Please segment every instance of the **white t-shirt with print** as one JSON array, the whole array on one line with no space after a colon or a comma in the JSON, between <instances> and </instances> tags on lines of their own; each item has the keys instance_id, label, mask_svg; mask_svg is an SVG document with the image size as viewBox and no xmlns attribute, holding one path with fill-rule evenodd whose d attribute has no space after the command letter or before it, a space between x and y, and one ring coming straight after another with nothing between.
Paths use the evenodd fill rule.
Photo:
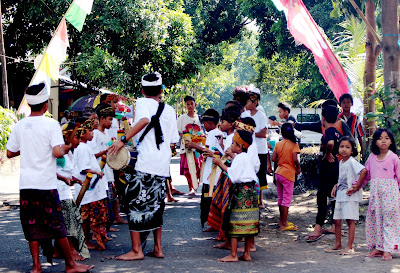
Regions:
<instances>
[{"instance_id":1,"label":"white t-shirt with print","mask_svg":"<svg viewBox=\"0 0 400 273\"><path fill-rule=\"evenodd\" d=\"M361 172L365 167L352 157L350 157L346 162L340 161L339 166L339 176L336 197L336 202L351 201L358 201L358 202L362 201L362 197L363 193L362 189L361 189L350 196L346 195L347 190L351 188L358 180Z\"/></svg>"},{"instance_id":2,"label":"white t-shirt with print","mask_svg":"<svg viewBox=\"0 0 400 273\"><path fill-rule=\"evenodd\" d=\"M200 129L202 128L201 125L199 118L200 117L196 114L195 113L193 118L191 117L187 114L182 114L177 120L177 125L179 133L181 133L181 134L186 130L186 126L189 124L194 124L198 125ZM181 153L184 153L185 151L185 147L184 142L182 137L181 149Z\"/></svg>"},{"instance_id":3,"label":"white t-shirt with print","mask_svg":"<svg viewBox=\"0 0 400 273\"><path fill-rule=\"evenodd\" d=\"M236 155L232 162L232 165L227 170L228 175L232 182L233 183L244 183L248 182L257 181L258 179L256 173L249 157L247 153L243 152L241 153Z\"/></svg>"},{"instance_id":4,"label":"white t-shirt with print","mask_svg":"<svg viewBox=\"0 0 400 273\"><path fill-rule=\"evenodd\" d=\"M74 165L73 170L73 176L82 181L85 181L86 174L81 174L82 171L90 169L94 171L100 171L100 167L98 162L95 157L94 153L88 144L81 142L78 147L74 151L74 156L73 161ZM93 189L88 189L85 194L80 205L84 205L92 202L101 200L107 197L108 184L106 180L104 175L97 183ZM79 184L74 184L74 201L78 197L81 187ZM92 179L89 185L92 185L98 175L94 174Z\"/></svg>"},{"instance_id":5,"label":"white t-shirt with print","mask_svg":"<svg viewBox=\"0 0 400 273\"><path fill-rule=\"evenodd\" d=\"M10 135L7 145L7 149L12 152L16 152L20 151L20 178L19 189L28 189L51 190L57 188L56 165L56 159L53 154L53 147L64 144L61 128L58 122L53 119L43 116L32 116L24 118L15 125Z\"/></svg>"},{"instance_id":6,"label":"white t-shirt with print","mask_svg":"<svg viewBox=\"0 0 400 273\"><path fill-rule=\"evenodd\" d=\"M218 142L218 139L215 137L218 135L222 135L222 132L218 129L214 129L210 131L209 131L207 135L206 141L206 145L208 145L210 150L214 147L218 149L218 150L222 152L223 151L221 147ZM211 173L212 169L212 159L211 157L207 157L205 163L203 174L203 177L201 182L208 185L210 184L209 177ZM221 173L221 170L218 166L217 172L215 178L214 184L215 186L218 181L219 177Z\"/></svg>"},{"instance_id":7,"label":"white t-shirt with print","mask_svg":"<svg viewBox=\"0 0 400 273\"><path fill-rule=\"evenodd\" d=\"M73 162L73 155L71 151L69 151L69 153L65 155L64 156L65 163L63 167L57 165L56 170L57 168L57 174L67 178L72 178ZM64 181L60 180L57 180L57 188L59 196L60 201L64 200L68 200L73 198L72 195L71 186L67 185Z\"/></svg>"},{"instance_id":8,"label":"white t-shirt with print","mask_svg":"<svg viewBox=\"0 0 400 273\"><path fill-rule=\"evenodd\" d=\"M149 131L137 148L138 152L138 158L135 166L135 170L146 173L156 175L168 177L170 175L169 168L171 157L171 151L170 144L179 142L179 135L177 127L176 116L174 109L166 103L164 109L160 117L160 124L163 135L163 141L160 145L160 149L158 149L156 144L154 128ZM140 98L136 100L135 117L135 125L141 118L146 118L150 121L152 116L156 114L159 104L156 100L149 98ZM136 135L135 139L138 140L143 133L146 127Z\"/></svg>"},{"instance_id":9,"label":"white t-shirt with print","mask_svg":"<svg viewBox=\"0 0 400 273\"><path fill-rule=\"evenodd\" d=\"M93 137L92 141L87 142L87 143L92 150L94 154L96 154L102 151L103 151L109 147L108 143L111 141L111 137L110 137L106 134L96 129L96 130L93 131ZM103 170L104 173L107 181L112 182L110 181L114 181L114 177L113 170L108 166L110 165L106 164ZM102 157L98 157L97 160L100 164L101 158Z\"/></svg>"},{"instance_id":10,"label":"white t-shirt with print","mask_svg":"<svg viewBox=\"0 0 400 273\"><path fill-rule=\"evenodd\" d=\"M251 112L248 110L244 112L241 115L242 118L246 117L250 117L254 120L256 125L255 129L255 133L259 133L260 132L265 128L267 128L267 119L265 115L265 114L260 111L256 111L258 112L253 116L251 116ZM258 154L267 154L268 151L267 140L268 139L264 138L256 137L255 140L257 146Z\"/></svg>"}]
</instances>

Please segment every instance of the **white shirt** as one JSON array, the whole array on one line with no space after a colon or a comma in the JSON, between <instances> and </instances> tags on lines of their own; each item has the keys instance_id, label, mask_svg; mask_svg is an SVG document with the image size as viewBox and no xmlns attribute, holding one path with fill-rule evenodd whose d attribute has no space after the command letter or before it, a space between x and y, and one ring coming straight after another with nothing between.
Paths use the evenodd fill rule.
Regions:
<instances>
[{"instance_id":1,"label":"white shirt","mask_svg":"<svg viewBox=\"0 0 400 273\"><path fill-rule=\"evenodd\" d=\"M185 127L189 124L194 125L198 125L200 129L202 128L201 125L199 118L197 114L196 115L195 113L193 118L191 117L187 114L184 114L180 116L177 121L177 125L179 133L184 133L182 132L188 129ZM185 151L185 147L184 142L182 137L181 152L182 153L186 152Z\"/></svg>"},{"instance_id":2,"label":"white shirt","mask_svg":"<svg viewBox=\"0 0 400 273\"><path fill-rule=\"evenodd\" d=\"M74 152L74 156L73 161L74 165L73 170L73 176L82 181L85 181L86 174L80 173L84 170L90 169L96 171L100 171L100 167L98 162L95 157L94 153L91 149L89 145L81 142ZM80 205L84 205L92 202L101 200L107 197L107 191L108 187L107 182L104 175L97 183L94 189L88 189L85 194ZM78 184L74 184L74 199L75 201L82 187ZM98 175L94 174L92 179L89 185L92 185Z\"/></svg>"},{"instance_id":3,"label":"white shirt","mask_svg":"<svg viewBox=\"0 0 400 273\"><path fill-rule=\"evenodd\" d=\"M222 152L223 151L218 142L218 139L214 136L221 135L222 135L222 132L218 129L214 129L210 131L209 131L207 135L206 141L206 145L208 145L210 150L214 147L218 149L218 150ZM203 174L203 177L201 182L205 184L210 184L209 177L211 173L212 169L212 159L211 157L207 157L205 163ZM217 171L215 178L214 185L217 183L221 172L221 170L218 166Z\"/></svg>"},{"instance_id":4,"label":"white shirt","mask_svg":"<svg viewBox=\"0 0 400 273\"><path fill-rule=\"evenodd\" d=\"M251 162L251 163L254 167L256 173L258 173L258 172L260 168L260 162L258 154L257 145L255 141L256 138L254 132L252 136L253 138L253 142L249 147L247 151L248 157L250 158Z\"/></svg>"},{"instance_id":5,"label":"white shirt","mask_svg":"<svg viewBox=\"0 0 400 273\"><path fill-rule=\"evenodd\" d=\"M114 138L118 140L118 136L119 124L118 120L115 118L113 118L112 121L111 127L109 129L105 129L105 133L111 138Z\"/></svg>"},{"instance_id":6,"label":"white shirt","mask_svg":"<svg viewBox=\"0 0 400 273\"><path fill-rule=\"evenodd\" d=\"M233 133L229 135L226 135L226 139L224 141L224 153L229 147L230 149L230 147L232 144L234 133Z\"/></svg>"},{"instance_id":7,"label":"white shirt","mask_svg":"<svg viewBox=\"0 0 400 273\"><path fill-rule=\"evenodd\" d=\"M67 178L72 178L73 162L73 155L71 151L68 154L64 155L65 164L64 167L58 166L57 164L57 174ZM72 195L71 186L67 185L64 181L60 180L57 180L57 188L60 200L60 201L64 200L68 200L73 198Z\"/></svg>"},{"instance_id":8,"label":"white shirt","mask_svg":"<svg viewBox=\"0 0 400 273\"><path fill-rule=\"evenodd\" d=\"M7 149L12 152L16 152L20 151L20 178L19 189L28 189L51 190L57 188L56 165L56 159L53 154L53 147L64 144L61 128L58 122L53 119L43 116L23 117L14 127L10 135L7 145Z\"/></svg>"},{"instance_id":9,"label":"white shirt","mask_svg":"<svg viewBox=\"0 0 400 273\"><path fill-rule=\"evenodd\" d=\"M361 189L350 196L346 195L347 190L351 188L358 180L361 172L365 167L352 157L350 157L346 162L340 161L339 166L339 177L336 196L336 201L340 202L347 201L358 201L358 202L362 201L362 197L363 191Z\"/></svg>"},{"instance_id":10,"label":"white shirt","mask_svg":"<svg viewBox=\"0 0 400 273\"><path fill-rule=\"evenodd\" d=\"M255 181L259 181L258 180L256 173L249 157L247 153L243 152L241 153L236 155L232 162L232 165L227 170L228 175L232 182L233 183L243 183Z\"/></svg>"},{"instance_id":11,"label":"white shirt","mask_svg":"<svg viewBox=\"0 0 400 273\"><path fill-rule=\"evenodd\" d=\"M165 103L165 107L160 117L160 123L164 141L160 145L160 149L157 149L154 128L149 131L137 148L139 155L135 166L135 170L150 174L168 177L170 175L169 168L171 157L171 153L170 144L179 142L179 134L177 128L176 115L174 109ZM156 114L159 104L156 100L149 98L140 98L136 100L135 117L135 122L137 122L143 118L148 118L150 122L152 116ZM143 133L146 127L137 134L135 139L138 140Z\"/></svg>"},{"instance_id":12,"label":"white shirt","mask_svg":"<svg viewBox=\"0 0 400 273\"><path fill-rule=\"evenodd\" d=\"M103 151L109 147L108 143L111 141L111 137L110 137L106 134L96 129L96 130L93 131L93 137L92 141L87 142L87 143L92 150L94 154L96 154L102 151ZM108 166L110 165L106 164L103 170L107 181L114 181L114 177L113 170ZM98 157L97 160L100 164L101 158L102 157Z\"/></svg>"},{"instance_id":13,"label":"white shirt","mask_svg":"<svg viewBox=\"0 0 400 273\"><path fill-rule=\"evenodd\" d=\"M258 112L253 116L251 116L251 112L248 110L241 114L241 117L252 117L256 124L255 130L255 134L260 132L265 128L267 127L267 119L265 115L265 114L260 111L256 111ZM255 140L257 146L258 154L265 154L268 152L267 139L265 138L256 137Z\"/></svg>"}]
</instances>

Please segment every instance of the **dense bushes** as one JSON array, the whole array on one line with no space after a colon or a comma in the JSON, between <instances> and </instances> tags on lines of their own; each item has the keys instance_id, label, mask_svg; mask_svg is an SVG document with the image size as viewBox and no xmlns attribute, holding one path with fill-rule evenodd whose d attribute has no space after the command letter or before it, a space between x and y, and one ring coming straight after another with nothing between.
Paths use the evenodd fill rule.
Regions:
<instances>
[{"instance_id":1,"label":"dense bushes","mask_svg":"<svg viewBox=\"0 0 400 273\"><path fill-rule=\"evenodd\" d=\"M304 186L311 189L317 185L319 177L318 176L318 172L319 166L318 168L320 146L309 146L311 147L306 147L302 149L301 148L300 159L300 164L302 173L305 180L304 182Z\"/></svg>"},{"instance_id":2,"label":"dense bushes","mask_svg":"<svg viewBox=\"0 0 400 273\"><path fill-rule=\"evenodd\" d=\"M14 125L17 121L17 118L15 114L12 110L6 109L0 106L0 150L6 150L6 146L8 139L10 133Z\"/></svg>"}]
</instances>

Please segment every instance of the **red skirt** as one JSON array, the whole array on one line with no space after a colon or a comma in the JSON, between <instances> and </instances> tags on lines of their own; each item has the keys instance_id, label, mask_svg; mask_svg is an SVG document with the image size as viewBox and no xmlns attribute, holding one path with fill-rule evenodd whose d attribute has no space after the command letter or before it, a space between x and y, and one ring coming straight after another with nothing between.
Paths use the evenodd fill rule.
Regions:
<instances>
[{"instance_id":1,"label":"red skirt","mask_svg":"<svg viewBox=\"0 0 400 273\"><path fill-rule=\"evenodd\" d=\"M181 155L180 153L180 175L185 175L189 174L189 169L187 160L186 153L182 153ZM193 154L196 167L197 177L200 178L200 174L201 166L203 159L203 155L200 155L199 159L198 157L197 159L194 152Z\"/></svg>"}]
</instances>

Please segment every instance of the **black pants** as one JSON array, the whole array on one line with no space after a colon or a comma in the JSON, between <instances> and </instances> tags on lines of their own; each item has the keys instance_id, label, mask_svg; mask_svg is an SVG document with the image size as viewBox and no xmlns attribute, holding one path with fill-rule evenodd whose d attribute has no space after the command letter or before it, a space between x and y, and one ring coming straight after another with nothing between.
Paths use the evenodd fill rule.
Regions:
<instances>
[{"instance_id":1,"label":"black pants","mask_svg":"<svg viewBox=\"0 0 400 273\"><path fill-rule=\"evenodd\" d=\"M258 154L258 155L260 162L260 168L257 174L258 180L259 178L260 188L261 190L267 188L266 169L267 171L267 154Z\"/></svg>"},{"instance_id":2,"label":"black pants","mask_svg":"<svg viewBox=\"0 0 400 273\"><path fill-rule=\"evenodd\" d=\"M339 170L339 166L337 158L334 163L330 163L324 159L320 164L319 172L320 176L320 180L317 195L317 199L318 211L316 219L316 224L323 226L325 221L327 212L328 204L328 200L331 196L331 192L334 186L334 185L338 183ZM334 200L331 204L331 210L333 214L335 204Z\"/></svg>"},{"instance_id":3,"label":"black pants","mask_svg":"<svg viewBox=\"0 0 400 273\"><path fill-rule=\"evenodd\" d=\"M210 209L212 201L212 196L210 197L205 197L204 194L209 192L209 185L207 184L203 184L202 191L200 207L200 214L201 224L204 229L204 224L207 222Z\"/></svg>"}]
</instances>

